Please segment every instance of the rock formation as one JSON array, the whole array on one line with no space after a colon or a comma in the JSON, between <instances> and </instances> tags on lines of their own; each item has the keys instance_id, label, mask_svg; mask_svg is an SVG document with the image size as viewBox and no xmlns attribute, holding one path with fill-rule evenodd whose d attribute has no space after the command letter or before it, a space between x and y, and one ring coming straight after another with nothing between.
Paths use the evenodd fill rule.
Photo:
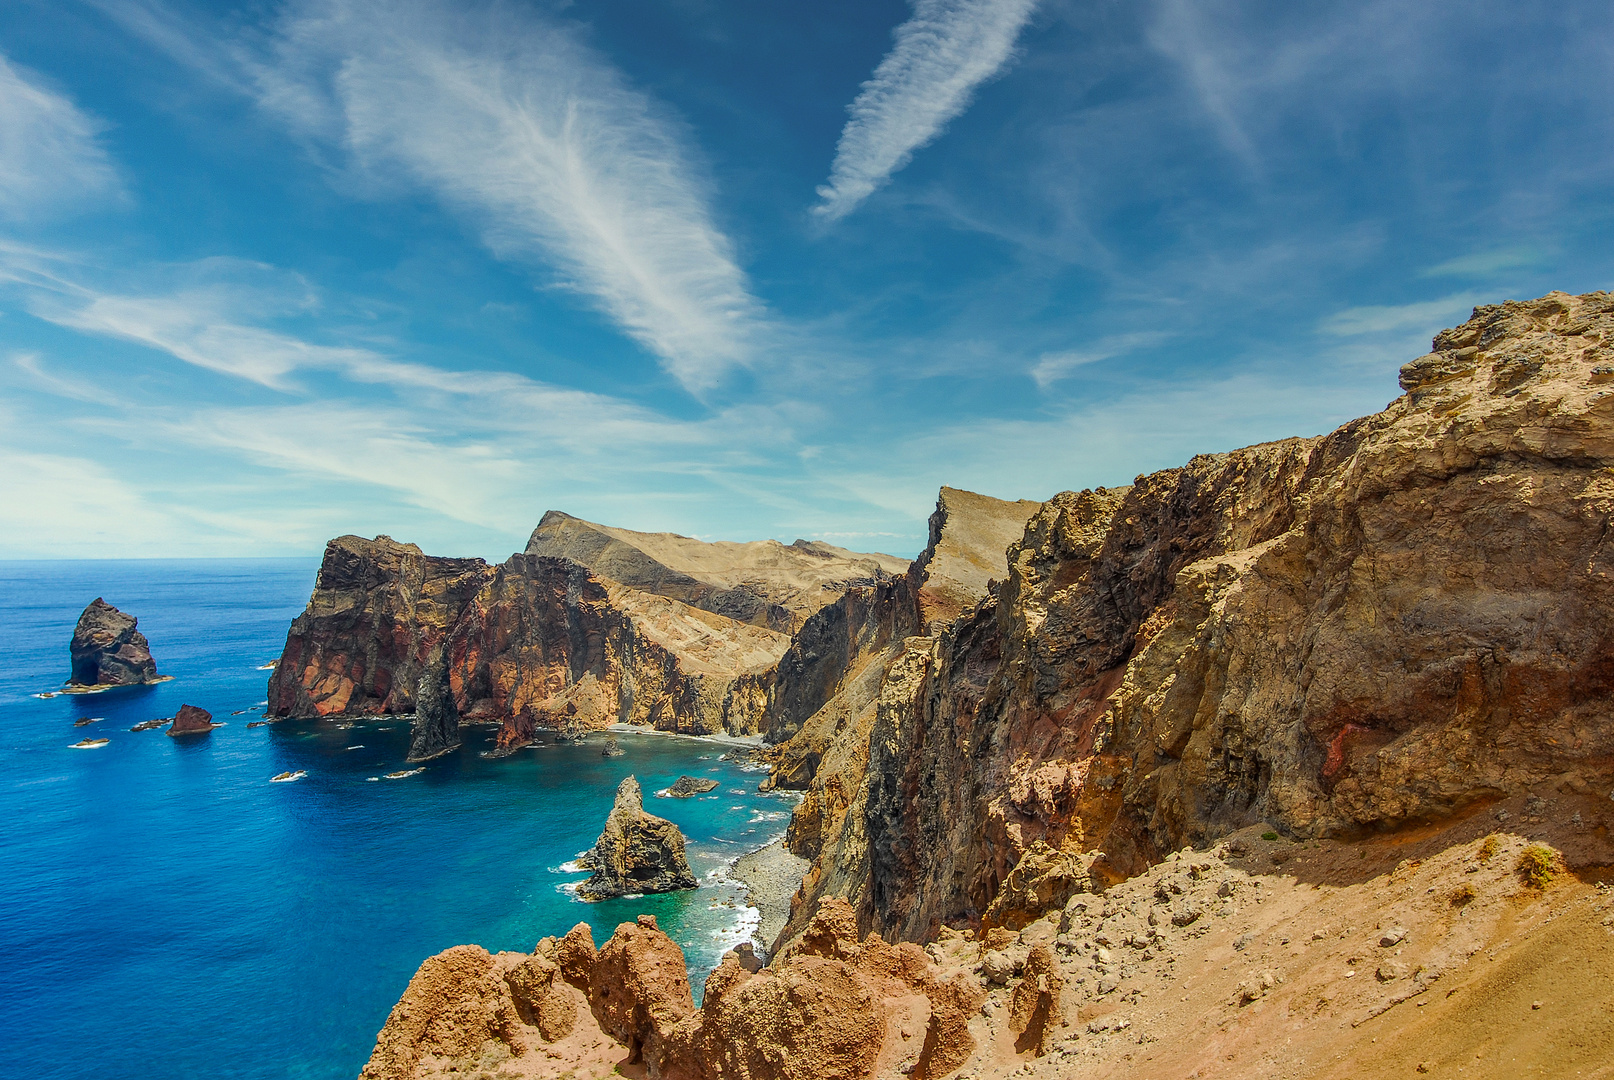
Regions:
<instances>
[{"instance_id":1,"label":"rock formation","mask_svg":"<svg viewBox=\"0 0 1614 1080\"><path fill-rule=\"evenodd\" d=\"M277 717L352 716L411 713L427 656L443 639L469 601L495 573L482 559L431 558L414 545L399 543L384 535L371 540L345 535L328 542L310 602L290 627L283 653L268 683L268 714Z\"/></svg>"},{"instance_id":2,"label":"rock formation","mask_svg":"<svg viewBox=\"0 0 1614 1080\"><path fill-rule=\"evenodd\" d=\"M329 543L309 607L292 625L280 663L270 681L271 716L357 716L414 712L429 656L441 646L454 710L462 722L500 724L499 745L504 751L522 745L541 727L575 723L590 728L622 721L690 734L759 732L772 690L774 667L791 642L784 634L611 579L572 559L536 553L517 554L496 568L475 560L437 559L386 538L341 537ZM725 558L737 561L727 575L804 610L857 579L830 575L867 571L876 579L893 560L804 546L711 545L676 537L661 538L681 555L675 562L717 575ZM551 513L545 519L592 537L602 528ZM586 544L562 544L555 537L538 548L571 550L582 558L599 554ZM427 734L422 753L448 748L455 738ZM442 726L445 709L435 708L429 730ZM600 558L604 564L627 573L622 558ZM778 568L762 556L776 548ZM654 574L636 578L658 588ZM805 559L818 578L795 564ZM717 593L697 590L708 602Z\"/></svg>"},{"instance_id":3,"label":"rock formation","mask_svg":"<svg viewBox=\"0 0 1614 1080\"><path fill-rule=\"evenodd\" d=\"M211 712L198 707L182 703L167 732L168 736L179 736L209 733L213 728L221 725L213 723Z\"/></svg>"},{"instance_id":4,"label":"rock formation","mask_svg":"<svg viewBox=\"0 0 1614 1080\"><path fill-rule=\"evenodd\" d=\"M158 681L159 677L146 637L137 631L137 620L97 597L82 613L76 625L70 645L71 668L70 685L85 687L136 685Z\"/></svg>"},{"instance_id":5,"label":"rock formation","mask_svg":"<svg viewBox=\"0 0 1614 1080\"><path fill-rule=\"evenodd\" d=\"M1012 548L1003 585L936 635L907 641L882 674L866 743L855 724L810 750L783 746L781 780L815 777L792 826L792 847L819 858L802 899L826 890L852 899L862 924L897 938L925 939L949 922L1025 922L1086 876L1099 885L1141 872L1168 851L1264 820L1297 837L1352 836L1445 817L1548 781L1574 791L1614 789L1614 721L1608 706L1614 623L1605 617L1614 584L1605 540L1614 511L1614 351L1614 298L1599 293L1483 307L1401 371L1405 393L1384 411L1316 439L1293 439L1200 458L1121 488L1062 493L1043 505ZM829 725L810 716L792 742Z\"/></svg>"},{"instance_id":6,"label":"rock formation","mask_svg":"<svg viewBox=\"0 0 1614 1080\"><path fill-rule=\"evenodd\" d=\"M718 782L710 779L698 779L682 774L677 781L667 790L667 794L673 797L685 798L712 791L718 786Z\"/></svg>"},{"instance_id":7,"label":"rock formation","mask_svg":"<svg viewBox=\"0 0 1614 1080\"><path fill-rule=\"evenodd\" d=\"M467 1065L496 1062L508 1076L609 1075L614 1066L640 1066L655 1080L864 1080L901 1071L920 1080L943 1077L968 1061L978 1048L968 1023L986 997L978 981L962 970L942 971L917 947L858 938L850 908L834 900L827 902L800 945L770 968L752 970L732 951L707 980L702 1009L695 1009L682 951L647 914L620 926L602 948L586 958L587 1014L566 1011L575 975L564 981L549 938L533 953L492 956L476 946L458 946L424 962L386 1023L362 1075L365 1080L413 1080L461 1073ZM545 1000L564 1019L545 1035L542 1025ZM619 1052L603 1055L597 1051L602 1034Z\"/></svg>"},{"instance_id":8,"label":"rock formation","mask_svg":"<svg viewBox=\"0 0 1614 1080\"><path fill-rule=\"evenodd\" d=\"M1484 307L1401 370L1403 397L1334 433L1204 456L1121 487L1062 493L1041 504L1003 504L944 489L926 551L904 575L856 584L804 620L775 670L763 727L777 747L770 784L804 789L787 843L812 862L766 968L726 956L694 1009L676 947L647 919L620 927L589 972L592 1026L655 1077L690 1078L1189 1075L1214 1051L1218 1075L1258 1078L1310 1061L1309 1075L1437 1073L1494 1060L1519 1073L1601 1069L1614 1037L1599 997L1562 991L1614 975L1614 900L1566 869L1614 865L1614 731L1611 525L1614 505L1614 296L1560 294ZM533 1060L485 1023L516 1076ZM991 548L1024 515L1000 565Z\"/></svg>"},{"instance_id":9,"label":"rock formation","mask_svg":"<svg viewBox=\"0 0 1614 1080\"><path fill-rule=\"evenodd\" d=\"M426 761L450 752L461 744L459 732L459 715L451 689L445 649L439 644L428 653L416 692L416 712L412 727L411 747L407 758L409 762Z\"/></svg>"},{"instance_id":10,"label":"rock formation","mask_svg":"<svg viewBox=\"0 0 1614 1080\"><path fill-rule=\"evenodd\" d=\"M629 776L620 783L612 809L594 847L578 863L594 873L578 887L578 896L595 901L623 895L656 893L695 888L697 883L686 859L684 838L676 824L643 811L641 789L635 777Z\"/></svg>"},{"instance_id":11,"label":"rock formation","mask_svg":"<svg viewBox=\"0 0 1614 1080\"><path fill-rule=\"evenodd\" d=\"M708 543L670 533L645 533L594 524L557 511L547 512L527 543L526 554L567 558L606 578L639 591L667 597L715 614L787 634L797 631L805 619L841 595L850 583L903 574L908 562L887 555L854 553L822 542L798 540L790 546L771 540L742 543Z\"/></svg>"}]
</instances>

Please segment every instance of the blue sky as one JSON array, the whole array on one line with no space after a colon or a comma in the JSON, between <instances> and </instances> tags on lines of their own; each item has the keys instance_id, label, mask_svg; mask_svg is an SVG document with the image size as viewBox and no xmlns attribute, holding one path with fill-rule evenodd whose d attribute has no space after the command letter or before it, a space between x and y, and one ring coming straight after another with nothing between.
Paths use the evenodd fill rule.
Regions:
<instances>
[{"instance_id":1,"label":"blue sky","mask_svg":"<svg viewBox=\"0 0 1614 1080\"><path fill-rule=\"evenodd\" d=\"M1614 30L1604 4L1361 0L1351 3L1020 0L877 2L295 0L213 5L185 0L14 0L0 7L0 558L314 554L331 535L387 533L440 553L504 557L550 507L614 524L722 539L808 537L911 556L942 483L1018 499L1106 483L1260 440L1322 433L1395 397L1397 368L1476 303L1614 285Z\"/></svg>"}]
</instances>

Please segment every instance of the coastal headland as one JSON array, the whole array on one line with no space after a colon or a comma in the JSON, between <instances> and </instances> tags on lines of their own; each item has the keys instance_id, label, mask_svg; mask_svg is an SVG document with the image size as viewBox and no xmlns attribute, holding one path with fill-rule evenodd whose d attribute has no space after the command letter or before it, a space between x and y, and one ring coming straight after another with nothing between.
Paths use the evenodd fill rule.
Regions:
<instances>
[{"instance_id":1,"label":"coastal headland","mask_svg":"<svg viewBox=\"0 0 1614 1080\"><path fill-rule=\"evenodd\" d=\"M1039 504L942 489L925 551L909 566L809 544L703 545L546 515L528 550L499 566L430 557L387 538L332 540L309 609L294 625L270 689L275 716L409 712L434 649L456 722L498 724L501 744L516 745L540 728L630 723L676 732L763 736L769 788L801 791L783 846L805 866L761 972L726 958L695 1010L678 949L651 924L626 923L602 946L585 991L596 1064L670 1078L1059 1075L1381 1076L1606 1069L1614 1033L1600 1005L1565 989L1614 975L1602 868L1614 865L1614 555L1614 296L1559 294L1481 307L1401 368L1401 397L1331 433L1201 456L1119 487L1057 493ZM501 959L432 968L430 1000L410 990L384 1031L366 1076L553 1075L595 1068L512 1020L455 1030L453 1016L504 1016Z\"/></svg>"}]
</instances>

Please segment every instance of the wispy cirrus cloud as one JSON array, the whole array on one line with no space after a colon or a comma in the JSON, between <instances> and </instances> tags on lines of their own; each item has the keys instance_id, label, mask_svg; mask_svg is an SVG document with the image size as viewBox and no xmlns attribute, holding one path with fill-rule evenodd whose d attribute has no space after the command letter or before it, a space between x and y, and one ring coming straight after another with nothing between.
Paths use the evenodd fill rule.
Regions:
<instances>
[{"instance_id":1,"label":"wispy cirrus cloud","mask_svg":"<svg viewBox=\"0 0 1614 1080\"><path fill-rule=\"evenodd\" d=\"M321 0L298 7L281 25L271 60L256 67L260 101L310 138L343 147L373 173L397 170L467 216L501 258L544 262L650 352L688 389L714 386L729 368L751 362L767 316L737 262L732 243L713 220L706 190L677 123L567 27L499 5L452 6L425 0Z\"/></svg>"},{"instance_id":2,"label":"wispy cirrus cloud","mask_svg":"<svg viewBox=\"0 0 1614 1080\"><path fill-rule=\"evenodd\" d=\"M849 108L850 118L842 131L827 183L816 190L820 200L812 212L831 221L844 217L911 160L913 153L936 138L946 125L967 108L978 85L997 74L1010 60L1016 39L1037 5L1037 0L916 0L913 16L894 31L895 43Z\"/></svg>"},{"instance_id":3,"label":"wispy cirrus cloud","mask_svg":"<svg viewBox=\"0 0 1614 1080\"><path fill-rule=\"evenodd\" d=\"M188 22L158 0L93 1L124 27L229 90L248 94L342 174L351 160L375 193L395 193L401 184L425 189L468 221L495 255L507 261L543 267L656 357L662 367L693 393L712 388L732 369L753 364L769 337L769 317L711 209L711 194L679 121L580 39L577 28L529 10L485 0L289 0L266 32L242 36Z\"/></svg>"},{"instance_id":4,"label":"wispy cirrus cloud","mask_svg":"<svg viewBox=\"0 0 1614 1080\"><path fill-rule=\"evenodd\" d=\"M91 203L123 200L124 194L118 171L97 139L104 125L0 53L0 219L21 222L54 215Z\"/></svg>"},{"instance_id":5,"label":"wispy cirrus cloud","mask_svg":"<svg viewBox=\"0 0 1614 1080\"><path fill-rule=\"evenodd\" d=\"M1106 360L1157 344L1170 338L1172 333L1164 331L1145 331L1103 337L1085 348L1044 353L1030 371L1031 376L1040 388L1045 389L1069 375L1077 368Z\"/></svg>"}]
</instances>

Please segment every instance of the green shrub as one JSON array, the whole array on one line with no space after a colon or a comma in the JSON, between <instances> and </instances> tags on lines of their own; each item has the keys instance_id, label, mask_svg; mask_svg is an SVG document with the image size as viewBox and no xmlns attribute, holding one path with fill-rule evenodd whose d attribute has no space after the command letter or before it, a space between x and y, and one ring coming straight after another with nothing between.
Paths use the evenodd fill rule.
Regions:
<instances>
[{"instance_id":1,"label":"green shrub","mask_svg":"<svg viewBox=\"0 0 1614 1080\"><path fill-rule=\"evenodd\" d=\"M1261 838L1266 841L1275 841L1279 839L1279 834L1274 831L1268 831L1263 833Z\"/></svg>"},{"instance_id":2,"label":"green shrub","mask_svg":"<svg viewBox=\"0 0 1614 1080\"><path fill-rule=\"evenodd\" d=\"M1478 852L1478 856L1481 861L1487 861L1496 854L1500 846L1500 839L1494 832L1485 838Z\"/></svg>"},{"instance_id":3,"label":"green shrub","mask_svg":"<svg viewBox=\"0 0 1614 1080\"><path fill-rule=\"evenodd\" d=\"M1527 846L1521 854L1517 870L1528 886L1538 889L1544 889L1555 877L1559 869L1560 857L1558 852L1545 844L1538 843Z\"/></svg>"}]
</instances>

